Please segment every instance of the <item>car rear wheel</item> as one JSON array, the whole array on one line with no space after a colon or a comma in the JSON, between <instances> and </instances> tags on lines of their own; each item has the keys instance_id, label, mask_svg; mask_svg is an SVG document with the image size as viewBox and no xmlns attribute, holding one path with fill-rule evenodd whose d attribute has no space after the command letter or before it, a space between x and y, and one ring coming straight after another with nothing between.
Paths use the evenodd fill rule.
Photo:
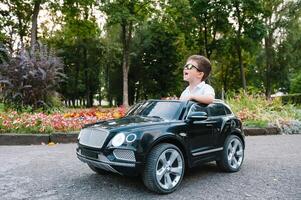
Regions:
<instances>
[{"instance_id":1,"label":"car rear wheel","mask_svg":"<svg viewBox=\"0 0 301 200\"><path fill-rule=\"evenodd\" d=\"M97 167L95 167L92 165L88 164L89 168L98 174L102 175L106 175L110 173L110 172Z\"/></svg>"},{"instance_id":2,"label":"car rear wheel","mask_svg":"<svg viewBox=\"0 0 301 200\"><path fill-rule=\"evenodd\" d=\"M241 140L238 136L234 135L229 135L226 139L224 145L223 150L221 154L221 160L218 160L217 163L220 169L226 172L235 172L239 171L243 162L244 158L244 149L243 144Z\"/></svg>"},{"instance_id":3,"label":"car rear wheel","mask_svg":"<svg viewBox=\"0 0 301 200\"><path fill-rule=\"evenodd\" d=\"M185 163L183 155L180 149L174 145L165 143L156 146L152 149L148 156L145 168L142 177L143 177L143 181L146 187L152 191L165 194L170 193L176 190L180 184L182 180L184 175Z\"/></svg>"}]
</instances>

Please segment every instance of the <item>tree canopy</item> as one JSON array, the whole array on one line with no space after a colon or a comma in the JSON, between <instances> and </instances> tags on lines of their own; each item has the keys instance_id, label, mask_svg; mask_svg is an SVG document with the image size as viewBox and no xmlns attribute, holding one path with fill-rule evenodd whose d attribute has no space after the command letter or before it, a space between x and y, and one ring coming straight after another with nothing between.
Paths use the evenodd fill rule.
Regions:
<instances>
[{"instance_id":1,"label":"tree canopy","mask_svg":"<svg viewBox=\"0 0 301 200\"><path fill-rule=\"evenodd\" d=\"M188 56L195 54L202 54L211 60L213 70L208 82L216 89L217 98L221 96L224 92L244 90L253 90L265 93L268 99L271 94L280 91L287 93L300 93L301 63L299 57L301 53L301 0L295 0L189 0L170 0L166 1L152 0L109 0L69 0L61 2L56 1L30 0L23 1L5 0L0 4L0 65L6 54L3 49L9 54L8 58L14 58L21 49L30 49L34 51L35 45L40 42L46 45L61 58L63 65L63 70L66 77L63 81L59 81L58 91L67 104L74 105L79 102L89 107L93 105L93 99L101 100L106 99L110 104L129 105L143 99L179 96L186 84L182 77L182 70Z\"/></svg>"}]
</instances>

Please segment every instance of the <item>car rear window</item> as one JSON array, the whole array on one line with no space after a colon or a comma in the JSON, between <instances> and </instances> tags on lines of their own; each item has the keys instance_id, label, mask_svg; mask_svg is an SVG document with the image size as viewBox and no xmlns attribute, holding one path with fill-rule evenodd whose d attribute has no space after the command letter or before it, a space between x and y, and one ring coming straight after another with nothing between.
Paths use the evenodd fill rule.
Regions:
<instances>
[{"instance_id":1,"label":"car rear window","mask_svg":"<svg viewBox=\"0 0 301 200\"><path fill-rule=\"evenodd\" d=\"M208 105L208 107L210 111L210 115L213 116L221 116L226 115L225 106L221 104L217 103L217 104L216 103Z\"/></svg>"},{"instance_id":2,"label":"car rear window","mask_svg":"<svg viewBox=\"0 0 301 200\"><path fill-rule=\"evenodd\" d=\"M232 111L230 109L225 106L224 107L227 115L231 115L232 113Z\"/></svg>"}]
</instances>

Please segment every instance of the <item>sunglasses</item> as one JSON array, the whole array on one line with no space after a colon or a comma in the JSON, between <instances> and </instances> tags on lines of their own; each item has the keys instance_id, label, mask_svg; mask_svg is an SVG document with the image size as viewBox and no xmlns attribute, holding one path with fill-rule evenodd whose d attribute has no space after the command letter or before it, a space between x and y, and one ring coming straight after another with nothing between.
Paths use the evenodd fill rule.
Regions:
<instances>
[{"instance_id":1,"label":"sunglasses","mask_svg":"<svg viewBox=\"0 0 301 200\"><path fill-rule=\"evenodd\" d=\"M192 64L186 64L184 67L184 69L190 70L194 68L198 71L200 71L197 67Z\"/></svg>"}]
</instances>

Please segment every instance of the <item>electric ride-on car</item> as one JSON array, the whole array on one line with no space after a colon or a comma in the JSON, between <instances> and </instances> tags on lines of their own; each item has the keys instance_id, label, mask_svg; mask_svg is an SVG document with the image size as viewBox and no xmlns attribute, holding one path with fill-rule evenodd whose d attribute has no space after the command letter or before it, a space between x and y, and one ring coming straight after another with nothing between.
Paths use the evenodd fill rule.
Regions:
<instances>
[{"instance_id":1,"label":"electric ride-on car","mask_svg":"<svg viewBox=\"0 0 301 200\"><path fill-rule=\"evenodd\" d=\"M199 104L193 101L165 100L147 100L133 106L123 118L108 120L86 125L80 132L76 152L78 159L85 163L94 171L99 174L104 174L110 172L126 175L141 175L145 186L152 191L159 193L170 193L176 190L179 186L183 178L185 169L188 170L197 165L208 162L215 161L220 169L227 172L236 172L240 170L244 159L245 138L242 129L242 123L233 113L229 107L222 100L216 100L211 104L207 105Z\"/></svg>"}]
</instances>

